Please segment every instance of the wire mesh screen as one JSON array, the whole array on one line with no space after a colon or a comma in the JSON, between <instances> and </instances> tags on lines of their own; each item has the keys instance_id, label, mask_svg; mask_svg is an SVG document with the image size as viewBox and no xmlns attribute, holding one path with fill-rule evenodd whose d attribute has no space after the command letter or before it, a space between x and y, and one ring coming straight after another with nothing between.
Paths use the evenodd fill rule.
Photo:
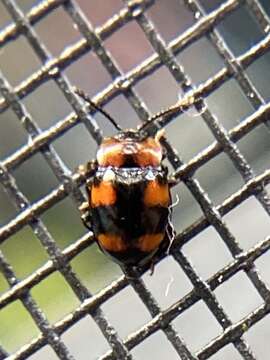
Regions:
<instances>
[{"instance_id":1,"label":"wire mesh screen","mask_svg":"<svg viewBox=\"0 0 270 360\"><path fill-rule=\"evenodd\" d=\"M66 0L26 1L3 0L0 4L1 21L0 128L0 219L2 224L0 230L0 359L97 359L269 359L269 318L269 246L270 182L269 155L269 86L270 8L267 0L198 0L166 1L140 0L99 2ZM173 200L179 194L180 202L174 206L173 220L177 234L169 256L163 256L156 266L154 276L138 268L126 273L100 253L91 234L84 229L80 221L78 208L85 198L84 188L85 178L78 170L79 165L93 159L103 134L110 134L114 131L99 114L93 114L74 93L73 86L84 89L98 105L106 108L123 128L134 128L162 109L177 102L178 98L186 99L186 106L169 116L158 119L156 125L166 130L166 162L179 183L173 189Z\"/></svg>"}]
</instances>

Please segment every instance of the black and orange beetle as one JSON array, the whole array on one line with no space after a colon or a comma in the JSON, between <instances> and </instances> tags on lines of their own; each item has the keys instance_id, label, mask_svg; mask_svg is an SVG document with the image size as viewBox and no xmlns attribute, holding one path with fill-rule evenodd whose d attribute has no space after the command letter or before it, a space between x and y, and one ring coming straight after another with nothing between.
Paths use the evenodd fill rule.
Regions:
<instances>
[{"instance_id":1,"label":"black and orange beetle","mask_svg":"<svg viewBox=\"0 0 270 360\"><path fill-rule=\"evenodd\" d=\"M87 227L92 230L95 238L102 251L110 256L114 261L127 266L139 266L151 261L159 251L166 251L172 240L173 229L171 222L171 199L170 188L172 181L168 181L168 169L162 163L164 155L163 147L160 141L164 131L159 131L153 136L148 135L144 127L149 125L149 121L136 130L122 130L110 115L91 101L89 97L80 90L76 89L75 92L85 100L89 105L102 113L120 131L114 136L104 138L98 149L95 162L90 163L89 167L94 167L94 176L87 181L86 188L89 200L81 206L82 220ZM163 115L172 110L168 109L158 115ZM154 116L151 121L158 118Z\"/></svg>"}]
</instances>

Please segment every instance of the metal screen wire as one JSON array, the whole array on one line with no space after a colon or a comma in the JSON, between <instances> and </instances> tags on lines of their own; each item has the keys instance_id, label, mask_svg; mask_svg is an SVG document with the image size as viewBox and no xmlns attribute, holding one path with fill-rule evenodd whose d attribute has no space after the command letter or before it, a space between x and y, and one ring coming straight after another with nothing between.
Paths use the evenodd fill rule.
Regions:
<instances>
[{"instance_id":1,"label":"metal screen wire","mask_svg":"<svg viewBox=\"0 0 270 360\"><path fill-rule=\"evenodd\" d=\"M270 196L267 186L270 181L269 156L269 123L270 105L267 101L267 86L263 87L254 74L261 69L261 82L267 83L267 53L270 46L270 23L267 1L251 0L204 1L200 0L163 1L141 0L119 1L108 17L97 25L88 13L87 2L68 0L49 0L32 3L27 7L23 1L2 0L1 8L7 19L0 32L1 56L9 56L8 62L16 64L20 73L19 80L3 68L0 77L1 142L10 150L1 154L0 167L1 200L0 255L1 282L0 307L0 359L97 359L269 359L270 323L266 320L270 309L267 264L270 243L269 230ZM173 197L179 194L180 202L175 205L173 221L177 232L170 256L163 255L152 277L139 269L125 272L99 253L92 236L80 223L78 208L85 198L84 189L85 178L78 170L79 164L92 159L104 133L113 131L100 115L95 115L73 92L73 85L86 88L95 103L106 108L124 128L134 127L162 109L177 102L177 95L186 100L186 105L171 115L157 120L156 125L166 130L167 164L179 183L173 190ZM185 25L176 22L170 35L164 35L158 20L166 6L172 12L184 12L182 19ZM57 45L57 41L67 30L69 23L76 34L68 43ZM59 23L59 34L53 28L42 33L42 27L53 15ZM42 109L50 92L43 92L44 86L53 86L52 109ZM34 65L24 72L26 51L31 51L35 57ZM107 81L98 88L89 88L95 81L96 73L101 72ZM65 284L63 294L54 286L45 286L52 277ZM42 260L35 262L35 247L26 244L32 241L43 249ZM90 55L97 71L91 72L81 60ZM143 39L147 52L138 55L136 36ZM233 33L242 27L251 40L244 45L240 34ZM77 64L81 75L81 84L69 70ZM247 149L257 152L266 145L263 157L252 157ZM17 143L18 136L5 131L10 126L23 134ZM82 276L79 264L84 253L86 266L81 269L88 275ZM34 264L30 272L24 272L24 260ZM49 188L44 172L44 166L53 179ZM52 219L61 222L62 229L50 227ZM235 26L226 32L223 28L233 18ZM136 28L138 35L125 38L125 33ZM241 24L243 13L253 25ZM32 182L39 181L42 190L39 194ZM128 59L129 64L121 65L121 54ZM66 201L70 210L67 216L62 205ZM72 230L73 222L79 230L80 237ZM217 63L206 56L213 51ZM53 49L47 44L52 38L56 41ZM114 53L113 43L120 52L119 59ZM50 119L44 126L39 115ZM74 300L65 308L66 296ZM92 9L101 5L91 1ZM66 105L65 112L60 109L64 100ZM90 268L100 258L97 268ZM59 206L59 212L48 214ZM48 301L54 310L47 310ZM252 26L258 30L255 37Z\"/></svg>"}]
</instances>

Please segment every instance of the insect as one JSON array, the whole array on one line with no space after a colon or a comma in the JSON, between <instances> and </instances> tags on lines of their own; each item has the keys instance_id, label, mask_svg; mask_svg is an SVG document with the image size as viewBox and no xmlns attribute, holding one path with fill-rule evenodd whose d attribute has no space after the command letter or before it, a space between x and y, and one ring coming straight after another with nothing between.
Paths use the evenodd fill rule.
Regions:
<instances>
[{"instance_id":1,"label":"insect","mask_svg":"<svg viewBox=\"0 0 270 360\"><path fill-rule=\"evenodd\" d=\"M96 160L88 164L88 170L94 170L94 176L86 181L86 189L89 200L80 207L82 220L86 227L92 230L95 238L101 250L115 261L126 266L140 266L149 262L154 263L154 258L162 251L168 249L174 233L171 221L171 210L172 206L170 188L174 181L168 177L168 168L161 163L165 155L161 140L164 133L161 129L153 135L149 135L144 129L158 117L170 112L171 108L156 115L136 130L122 130L112 117L101 108L94 104L83 91L76 89L75 92L80 96L93 108L99 111L115 126L118 131L116 135L104 138L97 151Z\"/></svg>"}]
</instances>

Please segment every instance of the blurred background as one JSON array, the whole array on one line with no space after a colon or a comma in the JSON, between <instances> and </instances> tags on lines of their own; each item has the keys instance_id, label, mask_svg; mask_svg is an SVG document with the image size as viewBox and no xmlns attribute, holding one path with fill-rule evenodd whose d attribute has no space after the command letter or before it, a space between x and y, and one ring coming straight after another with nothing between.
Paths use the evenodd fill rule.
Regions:
<instances>
[{"instance_id":1,"label":"blurred background","mask_svg":"<svg viewBox=\"0 0 270 360\"><path fill-rule=\"evenodd\" d=\"M183 160L187 162L216 140L201 117L193 108L166 126L166 135ZM269 218L258 201L251 197L223 218L239 242L241 247L246 250L269 235L270 225ZM48 260L48 256L30 227L26 226L1 244L0 249L13 267L18 278L23 279L36 270ZM183 251L189 258L202 278L206 279L231 261L232 257L219 235L212 228L208 228L183 246ZM135 21L131 21L107 39L104 44L124 74L155 52ZM55 83L50 79L21 100L41 130L46 130L68 115L72 109ZM213 202L218 204L243 186L244 181L226 154L222 153L196 171L196 177ZM231 79L206 98L207 106L228 131L255 111L248 99L242 92L235 79ZM52 324L80 305L78 300L60 274L54 273L31 290L31 294ZM142 277L162 308L166 308L191 290L192 286L182 269L168 256L157 267L153 278L147 273ZM149 314L133 290L127 287L101 307L123 339L151 319ZM263 38L270 29L261 30L245 6L240 6L216 26L235 56L239 56ZM180 335L192 351L197 351L223 330L201 300L173 322ZM91 246L74 258L70 264L81 280L93 294L121 275L121 270L100 252L96 246ZM81 35L61 5L35 25L34 29L53 57L58 57L69 45L81 40ZM204 36L178 54L177 58L194 85L200 84L224 67L224 62L208 39ZM58 186L58 181L41 154L37 153L12 172L20 189L32 204ZM240 272L215 291L217 297L232 321L238 321L263 302L244 273ZM23 35L0 49L0 68L12 87L16 87L42 65ZM66 198L44 213L41 218L61 249L65 248L87 232L81 223L78 210L70 198ZM38 334L38 330L19 300L0 310L0 344L7 350L12 353ZM197 21L180 0L158 0L146 12L167 44ZM138 82L134 88L141 97L150 111L155 113L176 102L181 94L180 88L167 69L163 66L146 78ZM62 338L76 359L95 359L110 348L91 317L86 317L66 332ZM96 146L83 124L79 124L53 142L53 146L67 167L74 172L79 165L95 158ZM91 51L68 66L63 72L68 78L71 84L85 90L91 97L103 90L112 80L95 54ZM260 174L270 166L269 130L261 124L238 142L238 147L256 173ZM30 140L12 109L0 113L0 160L4 159ZM179 195L180 203L174 208L174 223L178 233L201 216L202 212L196 201L184 185L180 184L173 190L173 196ZM132 351L135 359L178 359L177 354L161 332L157 332ZM78 4L93 27L99 27L125 5L119 0L96 1L92 0L77 0ZM247 73L264 100L270 101L270 54L265 54L246 69ZM125 128L136 127L141 121L122 94L109 102L104 108ZM260 360L269 359L270 346L265 341L270 335L270 321L266 317L245 335ZM18 213L0 184L0 226L8 222ZM270 283L269 253L265 253L256 263L264 281ZM227 346L210 359L240 359L240 356L232 346ZM207 14L222 4L223 0L201 0L201 5ZM56 355L46 346L30 359L56 359ZM4 29L11 21L10 15L0 2L0 29ZM111 134L115 130L99 114L96 119L105 135ZM18 0L18 5L26 14L37 1L28 0ZM0 293L7 291L8 285L4 278L0 273ZM270 17L270 2L261 0L261 4ZM128 307L128 320L124 322L119 313Z\"/></svg>"}]
</instances>

